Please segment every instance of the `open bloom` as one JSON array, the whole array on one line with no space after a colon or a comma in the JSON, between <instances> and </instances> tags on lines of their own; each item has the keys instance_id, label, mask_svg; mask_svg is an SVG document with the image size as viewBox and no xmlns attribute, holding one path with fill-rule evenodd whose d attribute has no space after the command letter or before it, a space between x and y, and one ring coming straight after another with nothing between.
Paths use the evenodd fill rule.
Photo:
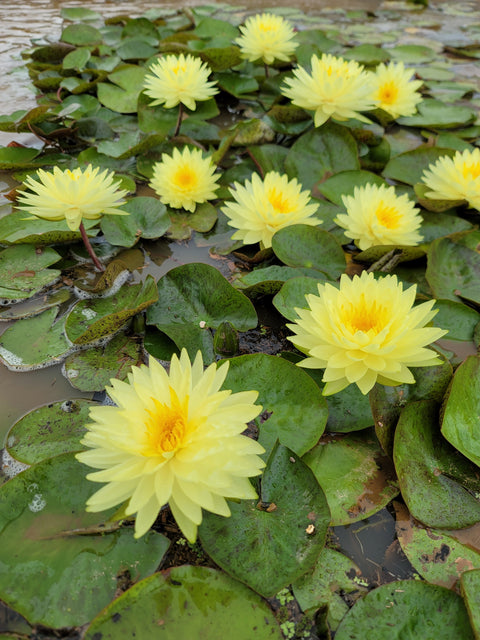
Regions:
<instances>
[{"instance_id":1,"label":"open bloom","mask_svg":"<svg viewBox=\"0 0 480 640\"><path fill-rule=\"evenodd\" d=\"M376 102L378 107L390 114L393 118L397 118L401 116L411 116L416 112L418 103L422 102L422 97L417 91L423 82L411 79L415 73L413 69L406 69L403 62L391 62L387 65L380 63L373 74L373 97Z\"/></svg>"},{"instance_id":2,"label":"open bloom","mask_svg":"<svg viewBox=\"0 0 480 640\"><path fill-rule=\"evenodd\" d=\"M370 122L358 112L374 109L374 101L372 95L372 74L364 70L363 66L354 61L347 61L342 58L333 56L329 54L323 54L320 59L314 54L311 59L311 75L301 66L293 71L295 77L285 79L286 86L282 87L282 93L292 100L293 104L305 109L314 111L314 123L316 127L320 126L330 118L341 121L354 118L367 122Z\"/></svg>"},{"instance_id":3,"label":"open bloom","mask_svg":"<svg viewBox=\"0 0 480 640\"><path fill-rule=\"evenodd\" d=\"M272 64L275 59L284 61L288 61L293 53L298 44L293 41L295 35L291 24L281 16L267 13L263 13L249 17L246 21L244 26L240 26L241 35L235 41L241 49L242 55L250 61L254 61L261 58L265 64Z\"/></svg>"},{"instance_id":4,"label":"open bloom","mask_svg":"<svg viewBox=\"0 0 480 640\"><path fill-rule=\"evenodd\" d=\"M473 150L457 151L454 157L444 156L438 159L434 164L429 166L423 173L422 180L431 190L424 194L429 198L443 200L466 200L470 207L480 210L480 149L476 148Z\"/></svg>"},{"instance_id":5,"label":"open bloom","mask_svg":"<svg viewBox=\"0 0 480 640\"><path fill-rule=\"evenodd\" d=\"M389 245L393 244L415 246L421 241L422 237L417 231L422 221L419 211L409 199L407 195L397 196L394 187L381 185L368 184L362 187L355 187L353 196L341 196L348 214L338 214L335 220L337 224L345 229L345 235L353 240L362 251L376 245Z\"/></svg>"},{"instance_id":6,"label":"open bloom","mask_svg":"<svg viewBox=\"0 0 480 640\"><path fill-rule=\"evenodd\" d=\"M181 103L191 110L196 110L196 101L203 101L207 100L218 92L213 81L209 82L208 78L211 72L210 68L197 57L180 54L179 56L173 55L167 55L151 65L149 74L145 75L144 83L145 93L153 99L151 105L162 105L166 108L172 108Z\"/></svg>"},{"instance_id":7,"label":"open bloom","mask_svg":"<svg viewBox=\"0 0 480 640\"><path fill-rule=\"evenodd\" d=\"M100 173L98 167L93 169L89 164L86 169L62 170L55 166L52 173L38 168L38 181L29 175L23 183L30 191L20 191L18 195L19 209L38 217L54 221L65 219L69 228L73 231L78 230L83 218L90 219L98 219L104 214L128 215L117 207L125 203L124 197L127 191L119 189L113 173L106 170Z\"/></svg>"},{"instance_id":8,"label":"open bloom","mask_svg":"<svg viewBox=\"0 0 480 640\"><path fill-rule=\"evenodd\" d=\"M153 358L149 366L133 367L127 382L112 379L108 394L118 406L99 406L91 409L87 433L82 442L91 449L77 454L78 460L100 471L91 472L86 478L95 482L108 483L89 498L86 510L95 512L110 508L127 500L126 515L136 514L135 538L144 535L155 520L161 507L168 502L177 523L188 540L193 542L202 519L202 508L229 517L230 511L225 498L255 498L256 494L247 477L259 475L265 464L259 456L264 450L259 443L241 434L249 421L259 414L262 408L254 403L258 395L256 391L233 392L220 389L228 372L228 362L218 367L213 363L204 371L200 351L192 364L184 348L179 358L173 355L169 375Z\"/></svg>"},{"instance_id":9,"label":"open bloom","mask_svg":"<svg viewBox=\"0 0 480 640\"><path fill-rule=\"evenodd\" d=\"M244 187L238 183L234 183L235 189L230 189L231 194L235 198L235 202L226 202L222 210L230 219L228 224L238 229L231 238L242 240L244 244L252 244L258 242L265 248L271 247L273 234L280 229L295 224L304 224L314 226L320 224L321 220L313 216L319 206L310 202L310 193L302 190L302 186L295 178L289 181L288 177L272 171L266 174L263 182L258 174L253 174L251 182L247 180Z\"/></svg>"},{"instance_id":10,"label":"open bloom","mask_svg":"<svg viewBox=\"0 0 480 640\"><path fill-rule=\"evenodd\" d=\"M220 175L214 176L215 166L210 157L203 158L201 150L185 147L182 152L174 147L172 155L162 154L162 160L153 165L153 175L150 184L160 198L161 202L175 208L183 208L193 213L197 204L215 198L215 191L220 187L216 183Z\"/></svg>"},{"instance_id":11,"label":"open bloom","mask_svg":"<svg viewBox=\"0 0 480 640\"><path fill-rule=\"evenodd\" d=\"M376 382L390 386L416 382L408 367L429 366L439 364L437 353L425 347L448 332L441 329L425 326L437 312L431 309L436 301L432 300L413 307L417 286L410 287L405 292L395 276L388 275L376 280L373 274L365 272L350 279L346 274L342 275L339 288L328 284L318 284L318 295L307 294L308 309L295 309L299 316L295 324L286 325L297 334L289 338L297 347L309 355L298 365L309 368L325 368L323 380L326 384L323 393L329 395L340 391L352 383L356 383L363 394L368 393Z\"/></svg>"}]
</instances>

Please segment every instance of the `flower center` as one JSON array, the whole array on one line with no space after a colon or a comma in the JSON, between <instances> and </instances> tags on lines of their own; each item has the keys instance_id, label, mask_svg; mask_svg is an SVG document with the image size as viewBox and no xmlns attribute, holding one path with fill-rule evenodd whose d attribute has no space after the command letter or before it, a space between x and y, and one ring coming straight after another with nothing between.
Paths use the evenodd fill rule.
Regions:
<instances>
[{"instance_id":1,"label":"flower center","mask_svg":"<svg viewBox=\"0 0 480 640\"><path fill-rule=\"evenodd\" d=\"M174 176L174 181L176 185L182 189L190 189L194 187L197 183L197 178L195 173L188 167L181 167Z\"/></svg>"},{"instance_id":2,"label":"flower center","mask_svg":"<svg viewBox=\"0 0 480 640\"><path fill-rule=\"evenodd\" d=\"M383 226L389 229L395 229L400 226L401 216L397 208L393 206L387 206L381 201L378 206L376 212L375 210L375 215L379 223Z\"/></svg>"},{"instance_id":3,"label":"flower center","mask_svg":"<svg viewBox=\"0 0 480 640\"><path fill-rule=\"evenodd\" d=\"M161 455L175 452L182 444L186 433L186 412L184 407L182 407L174 390L170 388L171 402L171 407L152 398L155 406L154 410L146 410L150 417L145 421L147 439L148 445L144 455Z\"/></svg>"},{"instance_id":4,"label":"flower center","mask_svg":"<svg viewBox=\"0 0 480 640\"><path fill-rule=\"evenodd\" d=\"M468 164L466 162L462 168L463 177L468 178L477 179L480 175L480 162L475 162Z\"/></svg>"},{"instance_id":5,"label":"flower center","mask_svg":"<svg viewBox=\"0 0 480 640\"><path fill-rule=\"evenodd\" d=\"M266 32L276 31L276 27L270 24L266 23L260 23L259 26L260 31L265 33Z\"/></svg>"},{"instance_id":6,"label":"flower center","mask_svg":"<svg viewBox=\"0 0 480 640\"><path fill-rule=\"evenodd\" d=\"M274 188L269 191L267 197L275 212L280 214L289 213L292 209L289 199L285 197L283 193Z\"/></svg>"},{"instance_id":7,"label":"flower center","mask_svg":"<svg viewBox=\"0 0 480 640\"><path fill-rule=\"evenodd\" d=\"M365 294L361 293L359 301L355 304L351 304L342 305L341 310L341 318L346 327L354 334L359 331L366 333L371 331L376 335L382 331L385 326L387 318L387 311L385 307L378 305L376 301L369 305L365 299Z\"/></svg>"},{"instance_id":8,"label":"flower center","mask_svg":"<svg viewBox=\"0 0 480 640\"><path fill-rule=\"evenodd\" d=\"M379 93L379 100L384 104L390 105L394 103L397 99L398 95L398 89L394 82L390 81L391 82L386 83L380 88Z\"/></svg>"}]
</instances>

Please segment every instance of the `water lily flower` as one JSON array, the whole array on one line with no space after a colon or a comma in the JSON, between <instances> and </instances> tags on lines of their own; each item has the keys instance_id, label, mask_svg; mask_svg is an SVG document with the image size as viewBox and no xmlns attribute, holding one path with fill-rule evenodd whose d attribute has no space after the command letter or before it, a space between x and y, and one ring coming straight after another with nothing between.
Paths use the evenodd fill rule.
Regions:
<instances>
[{"instance_id":1,"label":"water lily flower","mask_svg":"<svg viewBox=\"0 0 480 640\"><path fill-rule=\"evenodd\" d=\"M239 27L242 35L235 40L241 50L242 56L251 61L262 59L264 63L268 65L273 63L275 59L288 62L298 44L294 40L295 35L291 23L282 17L268 13L262 13L250 17L245 21L245 25Z\"/></svg>"},{"instance_id":2,"label":"water lily flower","mask_svg":"<svg viewBox=\"0 0 480 640\"><path fill-rule=\"evenodd\" d=\"M144 80L145 93L152 99L151 105L162 105L166 108L172 108L180 103L192 110L196 110L196 101L203 101L207 100L217 93L216 82L207 80L211 72L207 64L203 63L201 59L190 54L186 55L167 55L151 65L149 71Z\"/></svg>"},{"instance_id":3,"label":"water lily flower","mask_svg":"<svg viewBox=\"0 0 480 640\"><path fill-rule=\"evenodd\" d=\"M376 245L395 245L415 246L423 239L417 230L421 225L422 219L419 215L419 209L415 207L406 194L397 197L394 187L382 185L367 184L363 186L354 188L353 196L341 196L348 214L338 214L334 222L345 229L345 235L353 240L359 249L364 250Z\"/></svg>"},{"instance_id":4,"label":"water lily flower","mask_svg":"<svg viewBox=\"0 0 480 640\"><path fill-rule=\"evenodd\" d=\"M295 77L285 79L286 86L281 87L282 94L291 99L293 104L305 109L314 111L314 123L317 128L331 118L342 121L353 118L366 122L370 121L358 112L374 109L372 74L364 70L363 66L354 61L347 61L340 57L336 57L330 54L323 54L320 59L314 54L311 59L311 73L301 66L293 71Z\"/></svg>"},{"instance_id":5,"label":"water lily flower","mask_svg":"<svg viewBox=\"0 0 480 640\"><path fill-rule=\"evenodd\" d=\"M282 228L296 224L317 225L323 221L313 216L319 205L310 202L310 192L302 190L302 185L294 178L289 181L288 176L272 171L266 174L263 181L258 174L253 174L251 181L246 181L244 186L234 182L235 189L230 189L234 202L227 201L222 209L229 219L228 225L238 229L231 238L242 240L244 244L252 244L260 241L262 248L271 248L273 234Z\"/></svg>"},{"instance_id":6,"label":"water lily flower","mask_svg":"<svg viewBox=\"0 0 480 640\"><path fill-rule=\"evenodd\" d=\"M402 116L410 116L416 113L417 105L423 100L421 95L417 90L422 86L422 81L412 80L415 72L413 69L406 69L403 62L391 62L387 65L380 63L373 74L373 97L379 108L388 113L394 118Z\"/></svg>"},{"instance_id":7,"label":"water lily flower","mask_svg":"<svg viewBox=\"0 0 480 640\"><path fill-rule=\"evenodd\" d=\"M392 386L416 382L408 367L432 366L440 363L437 353L425 347L441 337L448 332L438 328L426 326L437 312L432 309L435 299L415 306L416 284L405 290L394 274L376 280L374 274L365 272L350 279L346 274L342 275L339 288L328 283L318 285L318 295L310 294L305 297L309 308L295 310L300 317L295 323L286 325L297 335L289 337L295 346L309 356L298 365L308 368L325 368L323 380L326 384L323 392L326 396L339 392L350 384L356 384L363 394L367 394L376 383Z\"/></svg>"},{"instance_id":8,"label":"water lily flower","mask_svg":"<svg viewBox=\"0 0 480 640\"><path fill-rule=\"evenodd\" d=\"M91 496L87 503L87 511L98 512L128 501L124 511L128 515L136 514L135 538L143 536L154 522L162 506L168 503L178 525L187 539L194 543L204 509L223 516L230 516L230 511L225 498L251 499L257 496L248 478L259 474L265 465L259 455L265 451L257 441L242 435L247 423L259 414L261 406L254 404L258 394L255 390L233 393L229 390L221 390L228 370L229 362L219 365L212 364L204 371L200 351L192 364L184 348L179 358L173 355L169 375L157 361L151 359L150 366L133 367L126 383L113 378L107 392L117 406L100 406L92 408L83 444L91 448L76 455L79 461L98 470L87 475L89 480L106 484Z\"/></svg>"},{"instance_id":9,"label":"water lily flower","mask_svg":"<svg viewBox=\"0 0 480 640\"><path fill-rule=\"evenodd\" d=\"M443 156L423 172L422 180L430 190L425 193L426 197L433 199L446 200L466 200L470 207L480 210L480 149L476 148L472 150L457 151L454 157Z\"/></svg>"},{"instance_id":10,"label":"water lily flower","mask_svg":"<svg viewBox=\"0 0 480 640\"><path fill-rule=\"evenodd\" d=\"M211 157L203 157L200 149L192 149L185 147L182 152L174 148L171 156L167 154L162 154L162 160L153 165L153 176L149 184L160 197L161 202L175 208L183 208L190 212L194 212L197 204L205 202L215 197L215 192L220 186L216 183L220 176L214 174L216 168L212 161Z\"/></svg>"},{"instance_id":11,"label":"water lily flower","mask_svg":"<svg viewBox=\"0 0 480 640\"><path fill-rule=\"evenodd\" d=\"M18 208L40 218L55 221L65 219L68 226L72 231L78 231L83 219L98 219L105 214L127 215L127 211L123 211L117 207L125 203L124 197L128 192L119 188L113 172L105 170L99 174L99 167L93 168L89 165L84 169L79 168L62 170L56 166L51 173L38 168L38 181L31 176L26 177L24 184L28 191L19 191L17 197L19 204Z\"/></svg>"}]
</instances>

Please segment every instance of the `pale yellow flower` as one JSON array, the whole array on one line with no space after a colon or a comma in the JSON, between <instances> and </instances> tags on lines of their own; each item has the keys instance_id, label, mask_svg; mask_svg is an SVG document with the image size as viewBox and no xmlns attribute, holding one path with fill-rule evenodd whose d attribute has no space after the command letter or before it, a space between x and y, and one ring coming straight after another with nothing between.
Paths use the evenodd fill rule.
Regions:
<instances>
[{"instance_id":1,"label":"pale yellow flower","mask_svg":"<svg viewBox=\"0 0 480 640\"><path fill-rule=\"evenodd\" d=\"M99 174L99 168L89 165L86 169L62 170L55 166L52 173L41 169L37 171L38 181L31 176L27 177L23 185L30 191L19 191L17 198L20 204L19 209L41 218L54 221L65 219L69 228L73 231L78 230L83 219L98 219L104 214L129 215L117 207L125 203L124 197L128 191L119 189L113 172L104 171Z\"/></svg>"},{"instance_id":2,"label":"pale yellow flower","mask_svg":"<svg viewBox=\"0 0 480 640\"><path fill-rule=\"evenodd\" d=\"M153 165L153 175L150 185L160 197L161 202L175 208L183 208L191 212L195 211L196 205L215 198L215 191L220 187L216 183L220 176L214 174L216 168L210 157L203 158L201 150L185 147L182 152L174 147L172 155L162 154L162 160Z\"/></svg>"},{"instance_id":3,"label":"pale yellow flower","mask_svg":"<svg viewBox=\"0 0 480 640\"><path fill-rule=\"evenodd\" d=\"M310 202L310 192L302 190L302 185L294 178L290 181L287 176L273 171L266 174L263 181L258 174L253 174L251 182L247 180L244 186L234 182L235 189L230 189L231 194L235 198L235 202L226 202L222 210L230 219L228 224L238 229L231 238L241 240L245 244L252 244L258 242L265 248L271 247L273 234L280 229L296 224L304 224L314 226L320 224L321 220L313 216L319 206Z\"/></svg>"},{"instance_id":4,"label":"pale yellow flower","mask_svg":"<svg viewBox=\"0 0 480 640\"><path fill-rule=\"evenodd\" d=\"M291 24L281 16L267 13L263 13L249 17L246 21L244 26L239 27L242 35L235 40L236 44L240 47L242 55L250 61L254 61L261 58L265 64L272 64L275 59L284 61L288 61L299 43L293 41L295 35Z\"/></svg>"},{"instance_id":5,"label":"pale yellow flower","mask_svg":"<svg viewBox=\"0 0 480 640\"><path fill-rule=\"evenodd\" d=\"M258 395L256 391L233 392L221 389L228 370L229 362L220 365L212 364L204 371L200 351L192 364L184 348L179 358L173 355L169 375L153 358L149 366L133 367L127 382L112 379L108 394L118 406L98 406L90 410L91 423L86 425L88 431L81 443L92 448L76 455L79 461L100 471L91 472L86 478L95 482L108 483L89 498L86 510L94 512L105 510L129 500L125 510L127 515L136 514L135 537L143 536L154 522L162 506L168 503L179 527L190 542L195 541L198 526L202 520L202 508L227 517L231 513L225 498L255 498L257 494L247 478L260 474L265 465L259 455L265 451L257 441L242 435L247 423L259 414L262 408L254 403Z\"/></svg>"},{"instance_id":6,"label":"pale yellow flower","mask_svg":"<svg viewBox=\"0 0 480 640\"><path fill-rule=\"evenodd\" d=\"M444 156L428 167L423 173L422 180L430 190L424 194L429 198L443 200L466 200L470 207L480 210L480 149L476 148L473 150L457 151L454 157Z\"/></svg>"},{"instance_id":7,"label":"pale yellow flower","mask_svg":"<svg viewBox=\"0 0 480 640\"><path fill-rule=\"evenodd\" d=\"M374 109L375 104L372 95L372 74L366 71L355 61L349 61L324 53L320 59L314 54L311 59L311 75L301 66L293 71L295 77L285 79L286 86L282 87L282 93L292 100L293 104L302 108L314 111L314 123L316 127L320 126L330 118L341 121L353 118L366 122L370 122L358 112Z\"/></svg>"},{"instance_id":8,"label":"pale yellow flower","mask_svg":"<svg viewBox=\"0 0 480 640\"><path fill-rule=\"evenodd\" d=\"M403 62L391 62L387 65L380 63L373 74L373 98L377 102L377 106L395 118L402 116L410 116L416 113L418 103L422 102L422 97L417 91L423 83L417 80L411 80L415 72L413 69L406 69Z\"/></svg>"},{"instance_id":9,"label":"pale yellow flower","mask_svg":"<svg viewBox=\"0 0 480 640\"><path fill-rule=\"evenodd\" d=\"M368 393L376 383L393 386L405 383L415 383L414 378L408 367L432 366L440 363L436 352L424 347L448 333L442 329L425 326L437 312L431 309L436 301L432 300L413 307L416 291L415 285L404 291L396 276L388 275L377 280L372 273L365 272L350 279L346 274L342 275L339 288L328 284L318 284L318 295L305 295L309 309L296 309L299 317L295 324L286 325L297 334L289 338L299 349L309 355L299 365L308 368L325 368L323 380L326 384L323 393L329 395L340 391L354 382L363 394Z\"/></svg>"},{"instance_id":10,"label":"pale yellow flower","mask_svg":"<svg viewBox=\"0 0 480 640\"><path fill-rule=\"evenodd\" d=\"M144 91L152 100L151 105L162 105L166 108L172 108L181 103L191 110L196 110L196 101L206 101L218 92L214 81L207 81L211 71L207 64L202 62L200 58L189 55L167 55L151 65L149 71L144 80Z\"/></svg>"},{"instance_id":11,"label":"pale yellow flower","mask_svg":"<svg viewBox=\"0 0 480 640\"><path fill-rule=\"evenodd\" d=\"M359 249L364 250L376 245L394 245L416 246L423 238L417 231L422 222L419 211L409 199L407 195L396 196L394 187L382 185L367 184L361 187L355 187L353 196L341 196L348 214L338 214L334 222L345 229L345 235L353 240Z\"/></svg>"}]
</instances>

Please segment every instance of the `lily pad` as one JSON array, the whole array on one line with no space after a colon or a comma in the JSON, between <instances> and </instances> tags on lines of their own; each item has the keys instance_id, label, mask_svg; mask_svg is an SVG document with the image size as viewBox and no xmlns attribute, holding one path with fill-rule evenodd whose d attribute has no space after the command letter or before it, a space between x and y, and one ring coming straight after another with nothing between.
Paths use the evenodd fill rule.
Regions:
<instances>
[{"instance_id":1,"label":"lily pad","mask_svg":"<svg viewBox=\"0 0 480 640\"><path fill-rule=\"evenodd\" d=\"M118 67L115 71L108 75L109 82L100 82L97 86L97 93L100 103L113 111L123 113L135 113L137 110L137 101L143 86L143 81L146 74L147 70L140 66L124 64Z\"/></svg>"},{"instance_id":2,"label":"lily pad","mask_svg":"<svg viewBox=\"0 0 480 640\"><path fill-rule=\"evenodd\" d=\"M463 572L472 569L480 569L480 552L462 543L444 531L425 527L413 519L404 505L395 503L396 519L396 529L398 538L403 551L419 574L430 583L451 589L455 586Z\"/></svg>"},{"instance_id":3,"label":"lily pad","mask_svg":"<svg viewBox=\"0 0 480 640\"><path fill-rule=\"evenodd\" d=\"M61 304L66 302L72 298L72 293L65 287L51 293L40 294L23 302L18 302L11 306L0 311L0 321L8 321L26 318L35 316L48 309L53 307L57 307Z\"/></svg>"},{"instance_id":4,"label":"lily pad","mask_svg":"<svg viewBox=\"0 0 480 640\"><path fill-rule=\"evenodd\" d=\"M28 299L47 286L52 284L59 278L61 271L54 269L47 269L50 265L56 263L60 258L59 254L51 248L37 249L30 245L21 245L13 247L8 247L0 252L0 298L9 301L16 301Z\"/></svg>"},{"instance_id":5,"label":"lily pad","mask_svg":"<svg viewBox=\"0 0 480 640\"><path fill-rule=\"evenodd\" d=\"M475 638L480 637L480 570L467 571L461 574L461 590L469 616L471 624L475 634Z\"/></svg>"},{"instance_id":6,"label":"lily pad","mask_svg":"<svg viewBox=\"0 0 480 640\"><path fill-rule=\"evenodd\" d=\"M295 309L298 308L302 309L309 308L306 298L307 295L312 294L318 296L318 284L323 282L328 278L319 271L318 278L310 277L297 277L287 280L283 285L277 295L273 298L272 303L283 316L291 321L296 321L299 317Z\"/></svg>"},{"instance_id":7,"label":"lily pad","mask_svg":"<svg viewBox=\"0 0 480 640\"><path fill-rule=\"evenodd\" d=\"M401 117L397 119L397 124L413 127L429 127L435 129L442 129L455 128L466 125L475 121L476 115L474 110L466 106L448 105L438 100L430 99L424 99L418 106L418 114L406 117Z\"/></svg>"},{"instance_id":8,"label":"lily pad","mask_svg":"<svg viewBox=\"0 0 480 640\"><path fill-rule=\"evenodd\" d=\"M170 220L165 205L155 198L149 197L136 197L123 205L122 210L126 211L131 215L125 216L103 216L101 223L101 228L108 242L115 245L131 247L142 237L149 239L158 238L164 235L170 225Z\"/></svg>"},{"instance_id":9,"label":"lily pad","mask_svg":"<svg viewBox=\"0 0 480 640\"><path fill-rule=\"evenodd\" d=\"M0 530L2 537L0 560L3 569L0 575L0 598L18 611L32 624L40 624L56 628L84 625L112 600L122 578L134 581L154 572L170 544L165 537L152 531L140 540L135 540L128 529L120 529L114 524L102 524L114 513L112 509L99 515L85 512L85 502L97 487L85 478L85 469L70 453L47 460L31 467L0 487ZM40 574L42 578L41 590L37 579Z\"/></svg>"},{"instance_id":10,"label":"lily pad","mask_svg":"<svg viewBox=\"0 0 480 640\"><path fill-rule=\"evenodd\" d=\"M408 403L403 410L396 428L393 453L402 495L413 517L430 527L446 529L458 529L471 526L480 520L480 499L475 496L480 494L480 474L477 467L450 445L439 432L438 419L438 406L434 401L424 401Z\"/></svg>"},{"instance_id":11,"label":"lily pad","mask_svg":"<svg viewBox=\"0 0 480 640\"><path fill-rule=\"evenodd\" d=\"M342 171L326 179L317 189L328 199L338 205L344 207L342 197L344 195L353 195L355 187L362 187L368 184L380 186L386 186L385 180L376 174L369 171L361 170L352 170L350 171Z\"/></svg>"},{"instance_id":12,"label":"lily pad","mask_svg":"<svg viewBox=\"0 0 480 640\"><path fill-rule=\"evenodd\" d=\"M372 429L345 435L328 434L324 436L316 446L303 457L304 462L311 468L327 497L331 513L331 525L349 524L366 518L383 508L399 492L393 467L389 459L380 448Z\"/></svg>"},{"instance_id":13,"label":"lily pad","mask_svg":"<svg viewBox=\"0 0 480 640\"><path fill-rule=\"evenodd\" d=\"M455 154L455 151L451 149L443 149L436 147L430 147L424 146L398 155L392 158L385 167L382 173L385 178L390 178L399 182L414 185L420 182L423 174L423 171L436 162L439 158L447 156L452 158Z\"/></svg>"},{"instance_id":14,"label":"lily pad","mask_svg":"<svg viewBox=\"0 0 480 640\"><path fill-rule=\"evenodd\" d=\"M234 286L251 298L263 295L272 295L276 294L285 282L292 278L297 278L302 270L278 265L273 265L256 269L240 277L234 281ZM303 273L315 273L313 270L304 269Z\"/></svg>"},{"instance_id":15,"label":"lily pad","mask_svg":"<svg viewBox=\"0 0 480 640\"><path fill-rule=\"evenodd\" d=\"M80 240L81 236L78 231L70 231L65 220L53 221L34 217L30 218L24 211L13 211L13 212L0 218L0 242L7 245L16 244L33 244L37 246L41 246L55 244L61 244ZM83 223L89 237L94 236L98 233L98 230L93 228L98 224L98 220L84 220Z\"/></svg>"},{"instance_id":16,"label":"lily pad","mask_svg":"<svg viewBox=\"0 0 480 640\"><path fill-rule=\"evenodd\" d=\"M61 40L66 43L78 46L93 45L99 43L102 39L102 35L100 31L91 25L85 24L70 24L62 32Z\"/></svg>"},{"instance_id":17,"label":"lily pad","mask_svg":"<svg viewBox=\"0 0 480 640\"><path fill-rule=\"evenodd\" d=\"M370 592L349 611L341 623L336 633L335 640L363 640L367 637L371 640L383 640L387 637L391 640L405 640L405 629L413 630L414 637L424 640L450 640L455 637L464 640L474 640L465 606L459 595L445 588L414 580L395 582L381 586Z\"/></svg>"},{"instance_id":18,"label":"lily pad","mask_svg":"<svg viewBox=\"0 0 480 640\"><path fill-rule=\"evenodd\" d=\"M448 340L456 340L466 342L472 342L474 338L474 331L476 326L480 321L480 313L462 303L449 300L436 300L435 307L438 311L432 321L434 326L448 330L447 336Z\"/></svg>"},{"instance_id":19,"label":"lily pad","mask_svg":"<svg viewBox=\"0 0 480 640\"><path fill-rule=\"evenodd\" d=\"M212 362L214 358L213 339L210 328L216 329L223 321L228 321L239 331L246 331L257 326L257 316L251 301L240 292L234 289L222 275L214 267L205 264L191 263L174 268L158 281L158 294L160 303L153 304L147 312L147 323L152 324L172 339L179 348L186 347L191 358L195 357L197 351L201 349L205 362Z\"/></svg>"},{"instance_id":20,"label":"lily pad","mask_svg":"<svg viewBox=\"0 0 480 640\"><path fill-rule=\"evenodd\" d=\"M459 366L456 371L443 408L441 430L446 439L465 456L480 467L480 358L476 356L470 356Z\"/></svg>"},{"instance_id":21,"label":"lily pad","mask_svg":"<svg viewBox=\"0 0 480 640\"><path fill-rule=\"evenodd\" d=\"M5 331L0 338L0 360L12 371L27 371L47 367L61 362L72 349L71 342L65 337L65 317L56 320L58 309L54 307L34 317L19 320Z\"/></svg>"},{"instance_id":22,"label":"lily pad","mask_svg":"<svg viewBox=\"0 0 480 640\"><path fill-rule=\"evenodd\" d=\"M254 637L258 640L282 640L283 636L270 608L259 596L243 585L220 571L205 567L181 566L154 575L141 581L117 599L92 621L85 634L85 640L115 640L119 637L135 637L139 640L148 640L155 628L155 636L158 640L174 638L207 638L211 640L224 640L227 636L232 640L243 640Z\"/></svg>"},{"instance_id":23,"label":"lily pad","mask_svg":"<svg viewBox=\"0 0 480 640\"><path fill-rule=\"evenodd\" d=\"M125 380L133 365L138 366L143 363L143 347L139 341L124 334L117 335L106 345L71 354L64 363L63 371L65 376L73 387L82 391L101 391L109 384L111 379L116 378L120 380Z\"/></svg>"},{"instance_id":24,"label":"lily pad","mask_svg":"<svg viewBox=\"0 0 480 640\"><path fill-rule=\"evenodd\" d=\"M47 404L31 411L14 424L8 433L6 441L7 450L13 458L27 464L34 464L43 460L63 453L77 451L85 448L79 442L86 432L85 425L88 421L90 408L98 404L86 399L76 399Z\"/></svg>"},{"instance_id":25,"label":"lily pad","mask_svg":"<svg viewBox=\"0 0 480 640\"><path fill-rule=\"evenodd\" d=\"M278 258L288 266L315 269L323 273L330 279L336 279L345 271L346 263L344 254L340 244L331 234L318 228L300 224L283 228L276 232L272 239L272 248Z\"/></svg>"},{"instance_id":26,"label":"lily pad","mask_svg":"<svg viewBox=\"0 0 480 640\"><path fill-rule=\"evenodd\" d=\"M245 501L230 504L232 514L228 519L207 512L199 529L202 545L211 558L223 569L265 597L273 595L311 569L324 545L330 516L328 506L323 492L309 468L289 450L282 446L277 446L272 453L261 480L260 501Z\"/></svg>"},{"instance_id":27,"label":"lily pad","mask_svg":"<svg viewBox=\"0 0 480 640\"><path fill-rule=\"evenodd\" d=\"M174 210L170 208L167 210L170 223L168 230L168 234L171 239L178 240L187 240L191 237L192 231L197 231L205 233L211 230L217 220L217 211L209 202L198 205L192 214L183 210Z\"/></svg>"},{"instance_id":28,"label":"lily pad","mask_svg":"<svg viewBox=\"0 0 480 640\"><path fill-rule=\"evenodd\" d=\"M259 441L269 454L277 440L282 444L301 456L313 447L324 432L328 413L327 404L318 387L308 374L298 367L284 359L264 354L250 354L231 359L229 369L225 383L225 387L235 392L247 389L253 389L259 392L257 403L263 407L263 413L257 420L259 427Z\"/></svg>"},{"instance_id":29,"label":"lily pad","mask_svg":"<svg viewBox=\"0 0 480 640\"><path fill-rule=\"evenodd\" d=\"M155 280L149 275L144 282L123 287L116 293L106 298L100 298L88 300L81 300L75 304L66 319L65 330L68 339L76 345L85 345L115 333L119 329L131 318L159 300Z\"/></svg>"}]
</instances>

